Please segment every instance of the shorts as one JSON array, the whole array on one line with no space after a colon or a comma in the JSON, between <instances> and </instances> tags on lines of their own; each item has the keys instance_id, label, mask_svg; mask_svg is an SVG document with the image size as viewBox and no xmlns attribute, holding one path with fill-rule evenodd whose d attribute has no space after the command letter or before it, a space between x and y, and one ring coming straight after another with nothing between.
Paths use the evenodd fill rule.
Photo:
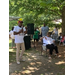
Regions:
<instances>
[{"instance_id":1,"label":"shorts","mask_svg":"<svg viewBox=\"0 0 75 75\"><path fill-rule=\"evenodd\" d=\"M34 42L36 40L38 43L39 39L35 39L34 39Z\"/></svg>"}]
</instances>

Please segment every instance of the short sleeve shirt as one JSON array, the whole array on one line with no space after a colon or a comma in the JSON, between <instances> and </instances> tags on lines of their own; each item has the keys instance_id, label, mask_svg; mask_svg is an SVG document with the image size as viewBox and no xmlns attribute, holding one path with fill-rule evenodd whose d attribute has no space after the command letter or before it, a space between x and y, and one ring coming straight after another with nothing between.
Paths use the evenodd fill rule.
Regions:
<instances>
[{"instance_id":1,"label":"short sleeve shirt","mask_svg":"<svg viewBox=\"0 0 75 75\"><path fill-rule=\"evenodd\" d=\"M54 39L53 39L50 37L44 36L48 39L43 38L43 45L46 46L48 44L53 44Z\"/></svg>"},{"instance_id":2,"label":"short sleeve shirt","mask_svg":"<svg viewBox=\"0 0 75 75\"><path fill-rule=\"evenodd\" d=\"M15 35L15 43L24 43L23 37L24 39L24 33L20 33L20 34ZM19 32L22 28L22 27L16 26L13 31L15 32ZM23 28L23 31L27 31L25 30L27 29Z\"/></svg>"},{"instance_id":3,"label":"short sleeve shirt","mask_svg":"<svg viewBox=\"0 0 75 75\"><path fill-rule=\"evenodd\" d=\"M39 35L37 35L41 32L37 31L34 31L33 39L38 39Z\"/></svg>"},{"instance_id":4,"label":"short sleeve shirt","mask_svg":"<svg viewBox=\"0 0 75 75\"><path fill-rule=\"evenodd\" d=\"M49 31L49 27L47 26L44 27L44 26L41 28L42 36L47 36L47 32Z\"/></svg>"},{"instance_id":5,"label":"short sleeve shirt","mask_svg":"<svg viewBox=\"0 0 75 75\"><path fill-rule=\"evenodd\" d=\"M15 39L15 34L14 36L12 29L9 33L9 34L11 38L11 39Z\"/></svg>"}]
</instances>

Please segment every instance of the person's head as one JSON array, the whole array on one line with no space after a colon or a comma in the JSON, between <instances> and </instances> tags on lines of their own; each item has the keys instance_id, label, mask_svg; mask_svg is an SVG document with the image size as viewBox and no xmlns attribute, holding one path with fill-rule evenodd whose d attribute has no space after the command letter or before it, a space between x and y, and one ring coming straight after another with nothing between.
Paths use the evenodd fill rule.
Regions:
<instances>
[{"instance_id":1,"label":"person's head","mask_svg":"<svg viewBox=\"0 0 75 75\"><path fill-rule=\"evenodd\" d=\"M62 36L62 33L60 33L60 36Z\"/></svg>"},{"instance_id":2,"label":"person's head","mask_svg":"<svg viewBox=\"0 0 75 75\"><path fill-rule=\"evenodd\" d=\"M46 26L45 22L44 25L43 23L44 27Z\"/></svg>"},{"instance_id":3,"label":"person's head","mask_svg":"<svg viewBox=\"0 0 75 75\"><path fill-rule=\"evenodd\" d=\"M33 30L36 31L36 28Z\"/></svg>"},{"instance_id":4,"label":"person's head","mask_svg":"<svg viewBox=\"0 0 75 75\"><path fill-rule=\"evenodd\" d=\"M57 29L57 26L54 27Z\"/></svg>"},{"instance_id":5,"label":"person's head","mask_svg":"<svg viewBox=\"0 0 75 75\"><path fill-rule=\"evenodd\" d=\"M27 27L24 28L27 30Z\"/></svg>"},{"instance_id":6,"label":"person's head","mask_svg":"<svg viewBox=\"0 0 75 75\"><path fill-rule=\"evenodd\" d=\"M47 36L50 37L52 33L51 32L47 32Z\"/></svg>"},{"instance_id":7,"label":"person's head","mask_svg":"<svg viewBox=\"0 0 75 75\"><path fill-rule=\"evenodd\" d=\"M18 25L20 26L24 25L23 24L22 18L19 18L18 21Z\"/></svg>"},{"instance_id":8,"label":"person's head","mask_svg":"<svg viewBox=\"0 0 75 75\"><path fill-rule=\"evenodd\" d=\"M21 26L22 26L23 21L18 21L18 25Z\"/></svg>"},{"instance_id":9,"label":"person's head","mask_svg":"<svg viewBox=\"0 0 75 75\"><path fill-rule=\"evenodd\" d=\"M39 29L39 27L36 27L36 29Z\"/></svg>"},{"instance_id":10,"label":"person's head","mask_svg":"<svg viewBox=\"0 0 75 75\"><path fill-rule=\"evenodd\" d=\"M66 34L61 35L64 37L65 35Z\"/></svg>"},{"instance_id":11,"label":"person's head","mask_svg":"<svg viewBox=\"0 0 75 75\"><path fill-rule=\"evenodd\" d=\"M12 27L12 32L14 28L15 27Z\"/></svg>"}]
</instances>

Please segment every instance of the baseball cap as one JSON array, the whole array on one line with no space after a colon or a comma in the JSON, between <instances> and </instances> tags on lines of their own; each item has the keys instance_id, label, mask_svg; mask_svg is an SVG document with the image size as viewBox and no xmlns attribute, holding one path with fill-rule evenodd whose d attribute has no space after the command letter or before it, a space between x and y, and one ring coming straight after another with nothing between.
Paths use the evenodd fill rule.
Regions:
<instances>
[{"instance_id":1,"label":"baseball cap","mask_svg":"<svg viewBox=\"0 0 75 75\"><path fill-rule=\"evenodd\" d=\"M23 22L22 18L19 18L17 23L23 23Z\"/></svg>"},{"instance_id":2,"label":"baseball cap","mask_svg":"<svg viewBox=\"0 0 75 75\"><path fill-rule=\"evenodd\" d=\"M23 23L23 21L18 21L18 23Z\"/></svg>"}]
</instances>

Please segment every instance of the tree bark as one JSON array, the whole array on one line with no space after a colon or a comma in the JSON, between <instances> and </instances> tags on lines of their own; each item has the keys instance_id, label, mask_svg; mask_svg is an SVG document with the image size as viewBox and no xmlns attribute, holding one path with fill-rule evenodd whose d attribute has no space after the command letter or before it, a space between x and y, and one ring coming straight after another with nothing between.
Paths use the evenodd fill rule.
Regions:
<instances>
[{"instance_id":1,"label":"tree bark","mask_svg":"<svg viewBox=\"0 0 75 75\"><path fill-rule=\"evenodd\" d=\"M65 35L65 5L62 10L62 34Z\"/></svg>"}]
</instances>

